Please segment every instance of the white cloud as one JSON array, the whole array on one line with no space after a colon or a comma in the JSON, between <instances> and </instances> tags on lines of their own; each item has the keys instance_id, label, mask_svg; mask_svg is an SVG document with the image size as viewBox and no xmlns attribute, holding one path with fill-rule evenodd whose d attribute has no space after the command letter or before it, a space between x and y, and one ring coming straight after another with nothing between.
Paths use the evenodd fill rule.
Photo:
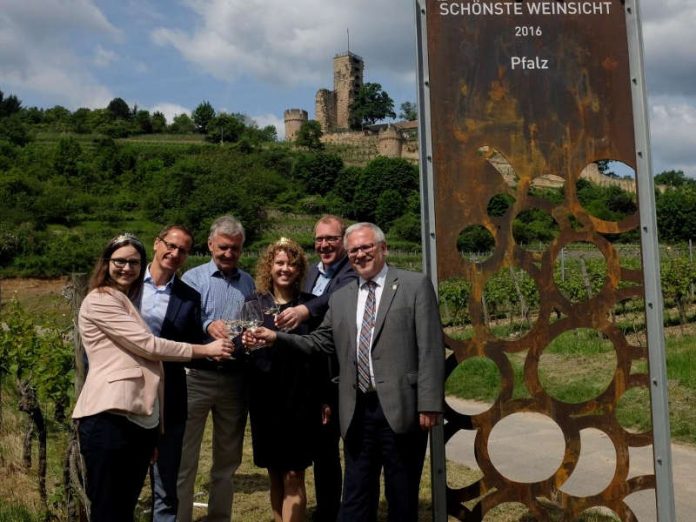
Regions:
<instances>
[{"instance_id":1,"label":"white cloud","mask_svg":"<svg viewBox=\"0 0 696 522\"><path fill-rule=\"evenodd\" d=\"M696 54L694 50L696 43L696 34L693 27L696 16L696 3L692 0L649 0L645 5L642 18L648 86L652 95L672 94L696 96Z\"/></svg>"},{"instance_id":2,"label":"white cloud","mask_svg":"<svg viewBox=\"0 0 696 522\"><path fill-rule=\"evenodd\" d=\"M662 97L654 100L651 106L650 114L651 126L651 142L653 153L653 167L656 174L664 170L683 170L689 177L696 177L696 158L694 154L696 147L696 100L684 101L677 100L667 97Z\"/></svg>"},{"instance_id":3,"label":"white cloud","mask_svg":"<svg viewBox=\"0 0 696 522\"><path fill-rule=\"evenodd\" d=\"M190 116L191 110L178 104L163 102L157 104L149 109L151 114L155 112L160 112L164 115L166 119L168 124L172 123L175 116L185 113Z\"/></svg>"},{"instance_id":4,"label":"white cloud","mask_svg":"<svg viewBox=\"0 0 696 522\"><path fill-rule=\"evenodd\" d=\"M346 28L350 29L351 50L358 52L370 50L370 60L367 66L388 74L400 74L413 68L414 39L412 6L402 0L352 0L348 2L329 2L319 0L185 0L185 2L198 17L189 28L160 27L152 33L153 41L159 45L174 47L188 60L215 77L225 81L231 81L247 77L288 85L303 85L320 86L319 82L331 73L327 62L336 53L345 51L348 46Z\"/></svg>"},{"instance_id":5,"label":"white cloud","mask_svg":"<svg viewBox=\"0 0 696 522\"><path fill-rule=\"evenodd\" d=\"M284 119L274 114L268 113L263 115L251 116L251 118L256 124L259 128L263 128L269 125L275 126L277 133L278 139L282 141L285 137Z\"/></svg>"},{"instance_id":6,"label":"white cloud","mask_svg":"<svg viewBox=\"0 0 696 522\"><path fill-rule=\"evenodd\" d=\"M100 84L89 72L89 57L82 57L73 46L75 39L84 34L96 34L119 40L122 36L119 30L112 25L91 0L8 0L3 3L0 19L0 77L5 85L18 92L32 91L40 93L72 108L83 106L92 107L104 107L112 97L109 87Z\"/></svg>"},{"instance_id":7,"label":"white cloud","mask_svg":"<svg viewBox=\"0 0 696 522\"><path fill-rule=\"evenodd\" d=\"M112 51L105 49L100 45L98 45L94 53L93 63L98 67L107 67L113 63L118 57L116 53Z\"/></svg>"}]
</instances>

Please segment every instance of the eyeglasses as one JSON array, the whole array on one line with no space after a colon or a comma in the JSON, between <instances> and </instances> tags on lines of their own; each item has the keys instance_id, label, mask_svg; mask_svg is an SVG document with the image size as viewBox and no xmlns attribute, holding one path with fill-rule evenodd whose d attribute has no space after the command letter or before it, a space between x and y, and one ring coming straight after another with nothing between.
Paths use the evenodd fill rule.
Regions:
<instances>
[{"instance_id":1,"label":"eyeglasses","mask_svg":"<svg viewBox=\"0 0 696 522\"><path fill-rule=\"evenodd\" d=\"M127 264L132 268L137 268L141 265L141 261L138 259L113 258L112 258L108 261L111 261L115 267L120 268L125 268Z\"/></svg>"},{"instance_id":2,"label":"eyeglasses","mask_svg":"<svg viewBox=\"0 0 696 522\"><path fill-rule=\"evenodd\" d=\"M347 250L348 256L353 257L357 256L361 252L364 254L368 254L374 250L376 243L370 243L368 244L360 245Z\"/></svg>"},{"instance_id":3,"label":"eyeglasses","mask_svg":"<svg viewBox=\"0 0 696 522\"><path fill-rule=\"evenodd\" d=\"M189 254L189 249L179 246L173 243L167 241L161 237L156 238L161 242L163 243L167 250L168 251L174 251L178 250L180 254L185 256Z\"/></svg>"},{"instance_id":4,"label":"eyeglasses","mask_svg":"<svg viewBox=\"0 0 696 522\"><path fill-rule=\"evenodd\" d=\"M328 236L319 236L314 238L314 243L317 244L321 244L322 242L326 242L330 244L334 244L338 242L342 239L342 236L330 236L326 235Z\"/></svg>"}]
</instances>

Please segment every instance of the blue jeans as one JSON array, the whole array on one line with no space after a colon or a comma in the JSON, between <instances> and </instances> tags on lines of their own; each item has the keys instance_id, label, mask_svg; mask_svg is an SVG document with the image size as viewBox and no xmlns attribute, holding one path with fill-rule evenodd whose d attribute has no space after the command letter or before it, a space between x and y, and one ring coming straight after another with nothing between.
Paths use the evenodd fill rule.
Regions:
<instances>
[{"instance_id":1,"label":"blue jeans","mask_svg":"<svg viewBox=\"0 0 696 522\"><path fill-rule=\"evenodd\" d=\"M152 489L152 521L157 522L176 522L178 505L177 488L177 481L181 456L183 438L185 427L185 422L168 425L165 432L161 437L157 445L158 455L157 460L150 468L150 473Z\"/></svg>"}]
</instances>

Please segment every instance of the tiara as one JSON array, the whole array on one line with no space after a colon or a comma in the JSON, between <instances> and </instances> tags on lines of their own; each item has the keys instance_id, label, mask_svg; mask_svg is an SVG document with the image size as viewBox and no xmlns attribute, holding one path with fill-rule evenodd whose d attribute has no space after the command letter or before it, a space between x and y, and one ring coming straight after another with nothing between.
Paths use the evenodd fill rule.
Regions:
<instances>
[{"instance_id":1,"label":"tiara","mask_svg":"<svg viewBox=\"0 0 696 522\"><path fill-rule=\"evenodd\" d=\"M135 243L141 246L143 246L142 242L135 235L131 233L126 232L118 235L112 241L112 245L117 245L122 243L131 242Z\"/></svg>"},{"instance_id":2,"label":"tiara","mask_svg":"<svg viewBox=\"0 0 696 522\"><path fill-rule=\"evenodd\" d=\"M294 242L294 241L286 237L281 237L276 241L275 245L280 246L291 246Z\"/></svg>"}]
</instances>

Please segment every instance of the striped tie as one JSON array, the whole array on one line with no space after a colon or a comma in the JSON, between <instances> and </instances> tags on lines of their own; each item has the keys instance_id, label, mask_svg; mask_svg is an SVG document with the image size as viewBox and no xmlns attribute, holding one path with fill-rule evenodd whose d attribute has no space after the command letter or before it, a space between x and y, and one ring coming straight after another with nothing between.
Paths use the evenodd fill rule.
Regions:
<instances>
[{"instance_id":1,"label":"striped tie","mask_svg":"<svg viewBox=\"0 0 696 522\"><path fill-rule=\"evenodd\" d=\"M357 361L358 379L358 386L361 392L366 392L372 388L370 377L370 366L369 362L372 332L375 322L375 291L376 283L373 281L368 281L362 286L368 288L368 295L365 305L363 319L360 332Z\"/></svg>"}]
</instances>

